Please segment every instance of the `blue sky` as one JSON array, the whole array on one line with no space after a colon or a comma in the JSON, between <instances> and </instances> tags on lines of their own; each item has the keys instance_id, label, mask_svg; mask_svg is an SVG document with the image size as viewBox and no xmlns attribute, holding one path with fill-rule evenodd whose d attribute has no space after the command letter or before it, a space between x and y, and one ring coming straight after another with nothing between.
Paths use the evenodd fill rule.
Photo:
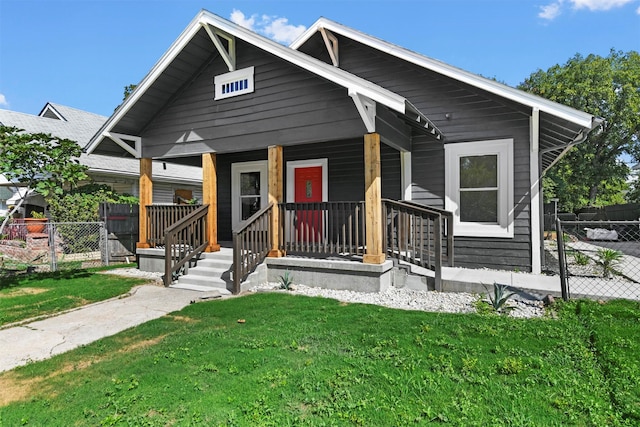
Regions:
<instances>
[{"instance_id":1,"label":"blue sky","mask_svg":"<svg viewBox=\"0 0 640 427\"><path fill-rule=\"evenodd\" d=\"M452 65L515 86L535 71L564 63L576 53L607 55L612 48L623 51L640 50L640 0L354 0L326 1L172 0L0 0L0 108L34 114L38 114L46 102L53 102L109 116L122 100L124 87L139 82L198 12L203 9L247 26L284 44L322 16Z\"/></svg>"}]
</instances>

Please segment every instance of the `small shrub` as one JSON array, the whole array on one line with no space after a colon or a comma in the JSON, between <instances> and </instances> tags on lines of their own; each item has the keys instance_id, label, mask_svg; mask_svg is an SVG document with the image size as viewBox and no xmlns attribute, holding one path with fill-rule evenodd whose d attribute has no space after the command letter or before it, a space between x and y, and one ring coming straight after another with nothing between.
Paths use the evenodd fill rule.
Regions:
<instances>
[{"instance_id":1,"label":"small shrub","mask_svg":"<svg viewBox=\"0 0 640 427\"><path fill-rule=\"evenodd\" d=\"M509 299L516 293L514 292L508 291L508 285L494 283L493 295L487 290L488 295L490 302L490 304L494 311L500 313L506 313L515 308L513 307L505 305Z\"/></svg>"},{"instance_id":2,"label":"small shrub","mask_svg":"<svg viewBox=\"0 0 640 427\"><path fill-rule=\"evenodd\" d=\"M602 268L602 276L605 278L612 278L613 274L616 273L616 268L619 264L623 256L622 252L611 249L606 248L597 250L597 257L596 264Z\"/></svg>"},{"instance_id":3,"label":"small shrub","mask_svg":"<svg viewBox=\"0 0 640 427\"><path fill-rule=\"evenodd\" d=\"M586 266L589 262L590 258L586 255L581 252L575 252L573 255L575 263L578 265L582 266Z\"/></svg>"},{"instance_id":4,"label":"small shrub","mask_svg":"<svg viewBox=\"0 0 640 427\"><path fill-rule=\"evenodd\" d=\"M293 283L293 279L289 271L285 271L284 275L280 276L280 287L281 289L290 290L291 286Z\"/></svg>"}]
</instances>

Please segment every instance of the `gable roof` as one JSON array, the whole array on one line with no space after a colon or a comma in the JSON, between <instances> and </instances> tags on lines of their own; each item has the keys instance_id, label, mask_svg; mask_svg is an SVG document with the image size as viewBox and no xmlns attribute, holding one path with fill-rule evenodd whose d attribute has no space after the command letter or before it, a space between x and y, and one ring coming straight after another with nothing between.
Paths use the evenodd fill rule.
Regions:
<instances>
[{"instance_id":1,"label":"gable roof","mask_svg":"<svg viewBox=\"0 0 640 427\"><path fill-rule=\"evenodd\" d=\"M404 97L369 81L356 76L303 53L285 46L205 10L201 10L130 95L116 110L100 130L99 134L92 139L86 148L87 152L93 152L109 132L119 132L118 125L126 120L128 115L136 104L152 86L171 66L173 61L192 44L196 44L193 40L203 27L212 27L255 46L288 62L345 88L350 96L360 95L368 98L387 107L414 122L418 121L440 138L440 132L427 117L423 114ZM173 82L175 86L185 82ZM210 48L215 49L210 39ZM141 117L137 120L144 121L145 117Z\"/></svg>"},{"instance_id":2,"label":"gable roof","mask_svg":"<svg viewBox=\"0 0 640 427\"><path fill-rule=\"evenodd\" d=\"M547 169L551 166L572 146L583 141L589 132L599 127L604 123L604 119L582 111L549 100L472 73L420 54L343 25L323 17L319 19L289 46L293 49L299 49L312 37L323 29L343 36L380 51L439 74L538 111L541 113L541 126L540 147L543 169Z\"/></svg>"},{"instance_id":3,"label":"gable roof","mask_svg":"<svg viewBox=\"0 0 640 427\"><path fill-rule=\"evenodd\" d=\"M329 30L409 62L462 82L466 83L489 92L532 108L536 107L545 112L555 115L584 127L595 127L594 122L598 122L597 118L592 115L509 86L450 65L377 38L359 31L322 17L289 46L294 49L298 49L312 36L322 28Z\"/></svg>"},{"instance_id":4,"label":"gable roof","mask_svg":"<svg viewBox=\"0 0 640 427\"><path fill-rule=\"evenodd\" d=\"M47 133L59 138L73 140L83 147L87 144L105 122L107 117L66 106L52 103L47 103L38 116L8 110L0 109L0 125L16 127L24 130L29 133ZM137 160L132 158L121 158L95 154L90 155L83 153L80 157L80 163L88 167L90 173L98 173L115 176L139 177L139 165ZM201 182L202 178L201 168L168 163L156 162L153 167L154 179L161 182L177 182L188 183ZM54 112L53 116L59 118L50 118Z\"/></svg>"}]
</instances>

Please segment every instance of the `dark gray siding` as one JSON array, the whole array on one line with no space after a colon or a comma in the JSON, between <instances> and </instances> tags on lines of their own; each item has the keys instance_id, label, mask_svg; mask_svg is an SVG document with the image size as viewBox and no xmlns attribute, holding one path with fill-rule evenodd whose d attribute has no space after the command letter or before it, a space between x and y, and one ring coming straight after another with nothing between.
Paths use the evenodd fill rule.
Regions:
<instances>
[{"instance_id":1,"label":"dark gray siding","mask_svg":"<svg viewBox=\"0 0 640 427\"><path fill-rule=\"evenodd\" d=\"M476 141L504 138L514 138L514 183L515 219L513 239L480 238L456 237L456 266L467 267L482 267L531 271L530 215L529 206L529 117L527 111L501 98L453 80L347 39L340 38L340 67L406 97L433 121L445 135L445 143ZM412 147L413 197L415 201L440 208L444 207L445 166L444 161L444 144L421 136L414 136Z\"/></svg>"},{"instance_id":2,"label":"dark gray siding","mask_svg":"<svg viewBox=\"0 0 640 427\"><path fill-rule=\"evenodd\" d=\"M257 149L276 144L285 146L351 138L362 136L366 131L352 100L344 88L327 81L243 42L238 41L237 52L238 69L255 66L255 93L214 101L213 77L228 72L222 60L217 57L201 69L191 82L181 89L164 109L151 120L142 133L145 157L180 156L214 151L222 153Z\"/></svg>"},{"instance_id":3,"label":"dark gray siding","mask_svg":"<svg viewBox=\"0 0 640 427\"><path fill-rule=\"evenodd\" d=\"M363 138L300 146L283 147L283 162L292 161L326 158L328 163L328 195L330 201L364 201L364 164L363 160L364 144ZM221 155L217 157L218 181L218 214L219 240L227 241L232 239L231 231L231 163L261 160L266 160L268 155L266 150L259 150L250 152ZM394 149L383 144L381 150L382 195L386 198L399 199L401 192L399 153ZM285 166L284 187L286 201L286 182L287 178Z\"/></svg>"}]
</instances>

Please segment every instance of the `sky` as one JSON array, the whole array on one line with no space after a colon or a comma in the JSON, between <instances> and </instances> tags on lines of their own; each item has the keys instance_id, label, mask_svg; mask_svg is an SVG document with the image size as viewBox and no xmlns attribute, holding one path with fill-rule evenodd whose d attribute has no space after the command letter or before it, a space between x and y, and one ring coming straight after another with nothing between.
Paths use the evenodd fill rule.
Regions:
<instances>
[{"instance_id":1,"label":"sky","mask_svg":"<svg viewBox=\"0 0 640 427\"><path fill-rule=\"evenodd\" d=\"M539 69L546 70L557 64L563 64L576 54L607 56L611 49L623 51L640 51L640 0L299 0L295 1L245 0L0 0L0 108L37 115L48 101L108 116L122 102L125 86L139 83L202 8L287 45L321 16L465 70L515 86Z\"/></svg>"}]
</instances>

